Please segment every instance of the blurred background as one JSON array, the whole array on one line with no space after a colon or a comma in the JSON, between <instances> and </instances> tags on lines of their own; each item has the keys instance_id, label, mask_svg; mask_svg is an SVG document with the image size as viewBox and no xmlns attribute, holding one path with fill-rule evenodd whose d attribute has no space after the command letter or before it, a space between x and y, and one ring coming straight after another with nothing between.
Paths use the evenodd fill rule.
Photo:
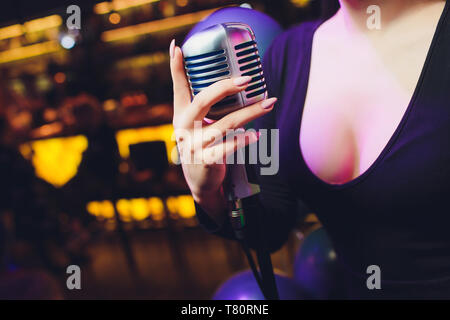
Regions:
<instances>
[{"instance_id":1,"label":"blurred background","mask_svg":"<svg viewBox=\"0 0 450 320\"><path fill-rule=\"evenodd\" d=\"M164 299L209 299L223 282L237 272L249 268L238 244L208 234L197 224L193 202L182 175L181 167L171 163L172 139L172 91L168 60L168 45L173 37L179 45L195 24L219 8L232 5L241 5L243 1L203 0L152 0L70 1L52 0L30 1L17 0L1 3L0 20L0 298L116 299L123 298ZM296 0L248 1L254 9L272 16L284 28L321 15L321 1ZM317 220L305 210L299 210L299 224L284 247L273 255L274 265L280 274L292 277L294 257L304 235L318 226ZM66 267L72 264L79 265L82 271L82 290L66 289ZM75 4L81 8L81 30L67 30L67 6Z\"/></svg>"}]
</instances>

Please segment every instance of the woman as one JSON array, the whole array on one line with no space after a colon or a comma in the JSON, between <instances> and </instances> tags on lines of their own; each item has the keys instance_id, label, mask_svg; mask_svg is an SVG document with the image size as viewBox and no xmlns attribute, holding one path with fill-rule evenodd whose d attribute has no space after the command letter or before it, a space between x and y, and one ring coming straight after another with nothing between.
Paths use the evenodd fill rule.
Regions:
<instances>
[{"instance_id":1,"label":"woman","mask_svg":"<svg viewBox=\"0 0 450 320\"><path fill-rule=\"evenodd\" d=\"M258 117L257 128L280 128L280 171L274 176L260 176L261 191L255 208L248 210L248 235L255 245L262 240L273 251L284 242L295 218L296 199L301 199L316 213L331 237L346 276L347 297L352 298L450 298L450 202L446 199L450 194L450 35L449 1L433 0L387 1L341 0L338 12L329 19L304 23L285 32L275 40L264 59L264 70L270 96L279 99L272 98L237 111L212 124L205 124L204 130L237 128ZM222 185L225 177L225 165L211 163L222 147L228 154L243 145L227 141L224 145L211 145L206 141L196 141L189 146L179 137L180 153L200 150L211 156L202 164L183 164L184 174L197 204L199 220L214 233L231 236ZM194 120L203 119L211 105L228 95L245 89L249 78L240 78L220 81L204 90L191 102L184 72L181 50L172 43L170 48L172 76L174 83L174 128L192 129ZM369 290L366 285L367 267L378 265L381 271L381 290ZM366 20L377 18L366 8L376 4L381 16L381 29L373 28ZM264 239L257 239L254 227L261 220L266 228ZM257 142L258 136L248 131L246 143Z\"/></svg>"}]
</instances>

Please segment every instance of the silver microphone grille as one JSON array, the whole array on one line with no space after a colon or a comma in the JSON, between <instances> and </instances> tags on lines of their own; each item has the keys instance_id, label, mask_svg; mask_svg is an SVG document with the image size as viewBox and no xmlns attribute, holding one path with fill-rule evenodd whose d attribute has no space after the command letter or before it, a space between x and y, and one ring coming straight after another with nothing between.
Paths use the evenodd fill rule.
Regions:
<instances>
[{"instance_id":1,"label":"silver microphone grille","mask_svg":"<svg viewBox=\"0 0 450 320\"><path fill-rule=\"evenodd\" d=\"M243 76L252 76L252 80L245 91L225 98L213 106L206 117L213 119L218 119L229 113L267 98L267 92L260 59L254 33L248 25L241 23L224 23L212 26L197 33L190 37L182 46L186 72L193 97L202 90L217 81L229 78Z\"/></svg>"}]
</instances>

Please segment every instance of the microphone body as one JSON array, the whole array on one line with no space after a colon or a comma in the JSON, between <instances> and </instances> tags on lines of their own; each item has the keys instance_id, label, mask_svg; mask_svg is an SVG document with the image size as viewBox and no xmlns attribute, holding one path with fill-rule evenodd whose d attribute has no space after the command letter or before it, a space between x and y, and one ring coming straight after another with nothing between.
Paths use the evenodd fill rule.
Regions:
<instances>
[{"instance_id":1,"label":"microphone body","mask_svg":"<svg viewBox=\"0 0 450 320\"><path fill-rule=\"evenodd\" d=\"M191 91L192 97L210 85L220 80L243 76L252 76L248 87L243 91L225 98L211 107L207 117L211 119L216 120L229 113L267 98L267 93L265 81L254 33L248 25L241 23L223 23L212 26L192 35L182 46L186 72Z\"/></svg>"}]
</instances>

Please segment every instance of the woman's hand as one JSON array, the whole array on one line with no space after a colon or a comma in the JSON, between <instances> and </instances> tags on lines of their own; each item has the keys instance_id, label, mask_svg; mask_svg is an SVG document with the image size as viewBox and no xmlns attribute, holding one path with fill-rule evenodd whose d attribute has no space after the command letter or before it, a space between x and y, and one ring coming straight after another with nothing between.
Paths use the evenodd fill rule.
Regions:
<instances>
[{"instance_id":1,"label":"woman's hand","mask_svg":"<svg viewBox=\"0 0 450 320\"><path fill-rule=\"evenodd\" d=\"M217 223L221 223L224 218L223 212L226 208L226 199L224 195L222 186L226 173L225 161L226 157L249 144L258 141L259 135L254 132L245 132L244 130L234 135L238 138L222 140L229 130L235 130L241 128L247 123L271 111L277 98L271 98L233 112L214 122L204 120L212 105L226 97L237 93L245 89L252 77L243 77L221 80L204 89L196 95L192 101L188 82L186 78L182 53L180 48L176 46L173 39L170 46L170 63L174 95L174 113L173 124L184 175L195 201L205 209Z\"/></svg>"}]
</instances>

